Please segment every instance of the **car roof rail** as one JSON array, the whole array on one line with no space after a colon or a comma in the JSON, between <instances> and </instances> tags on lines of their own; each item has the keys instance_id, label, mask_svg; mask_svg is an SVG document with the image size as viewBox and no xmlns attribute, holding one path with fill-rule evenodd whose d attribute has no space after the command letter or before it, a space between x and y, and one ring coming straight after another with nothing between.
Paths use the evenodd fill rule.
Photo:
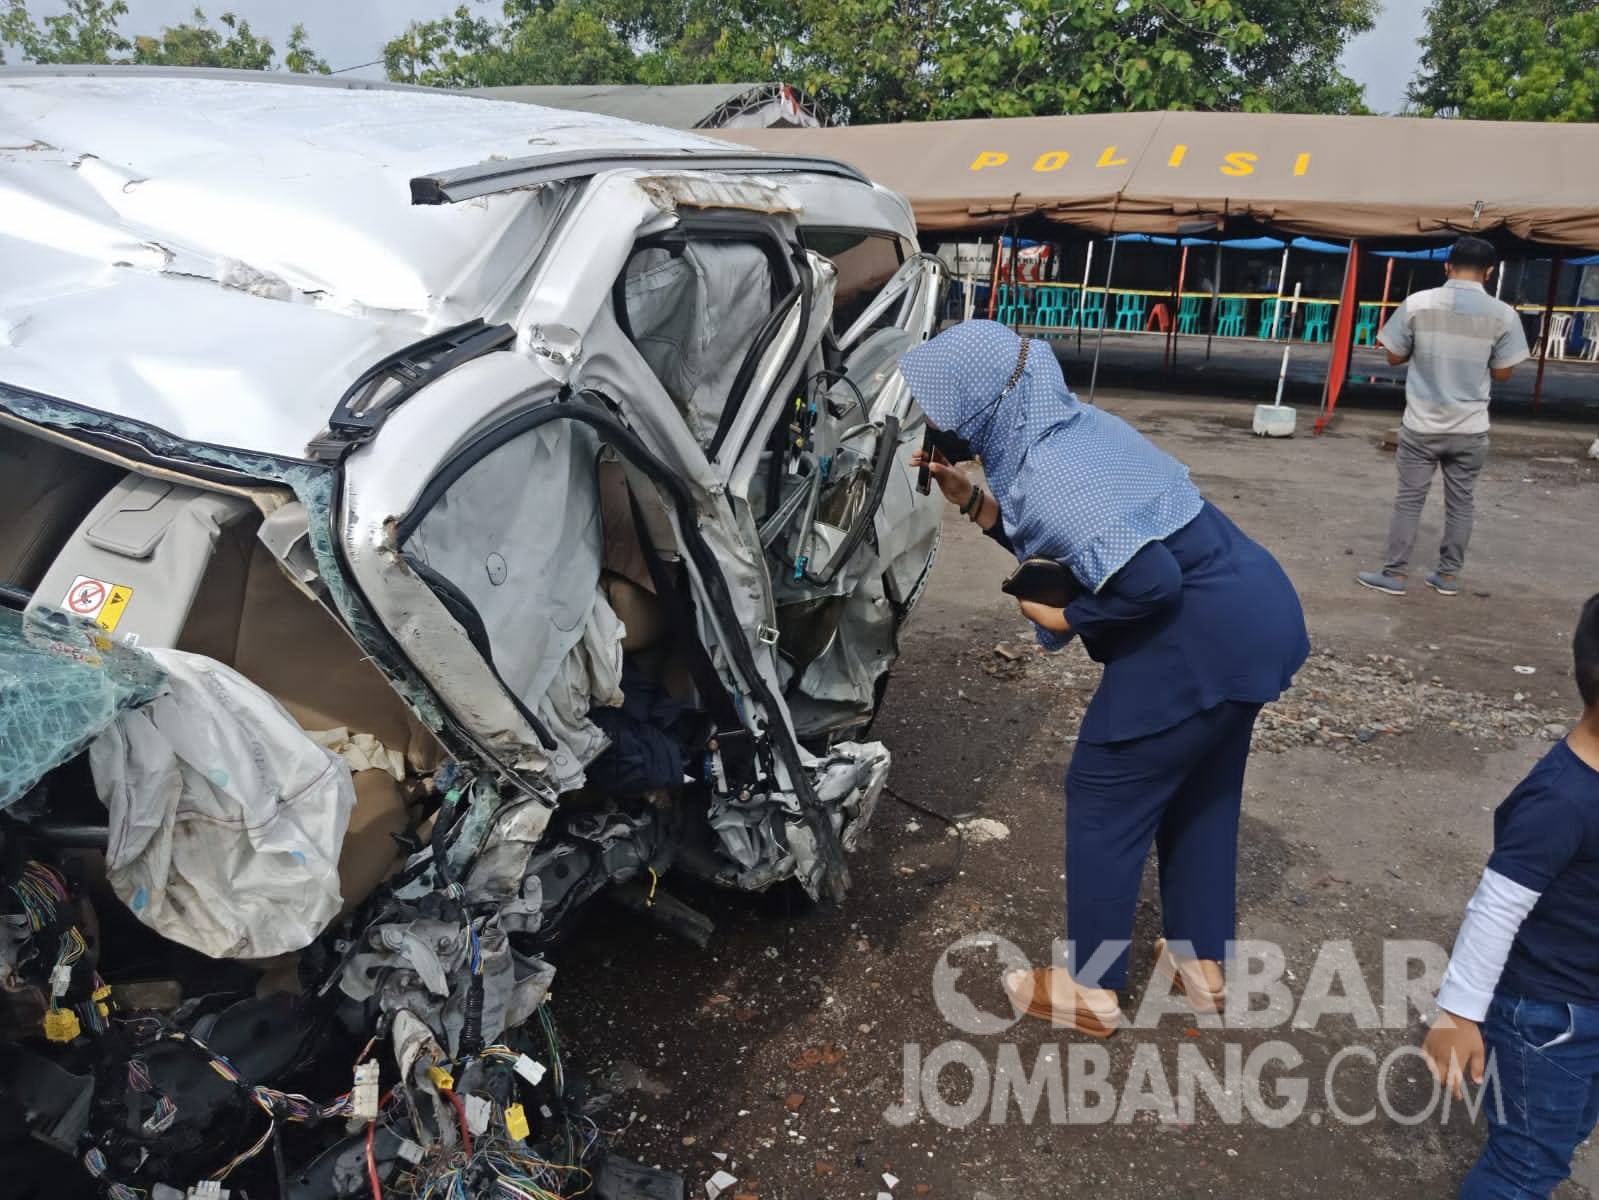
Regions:
<instances>
[{"instance_id":1,"label":"car roof rail","mask_svg":"<svg viewBox=\"0 0 1599 1200\"><path fill-rule=\"evenodd\" d=\"M308 457L329 462L341 460L351 449L373 438L391 413L422 388L466 362L513 344L517 332L508 324L489 325L481 318L474 318L398 350L365 369L343 394L328 419L327 431L307 445Z\"/></svg>"},{"instance_id":2,"label":"car roof rail","mask_svg":"<svg viewBox=\"0 0 1599 1200\"><path fill-rule=\"evenodd\" d=\"M864 184L871 182L861 171L847 163L825 157L769 153L740 149L731 145L724 149L557 151L516 159L499 159L416 177L410 181L412 205L436 205L462 202L493 193L527 188L546 183L582 179L613 170L699 171L787 173L798 172L828 175Z\"/></svg>"}]
</instances>

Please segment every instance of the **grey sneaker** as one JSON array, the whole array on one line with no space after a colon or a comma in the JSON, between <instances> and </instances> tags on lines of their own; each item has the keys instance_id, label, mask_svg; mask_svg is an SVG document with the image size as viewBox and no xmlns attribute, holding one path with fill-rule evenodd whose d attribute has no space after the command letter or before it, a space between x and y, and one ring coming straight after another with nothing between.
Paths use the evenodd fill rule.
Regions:
<instances>
[{"instance_id":1,"label":"grey sneaker","mask_svg":"<svg viewBox=\"0 0 1599 1200\"><path fill-rule=\"evenodd\" d=\"M1364 587L1396 596L1405 594L1407 587L1407 577L1403 575L1393 574L1385 570L1361 571L1357 576L1357 582Z\"/></svg>"},{"instance_id":2,"label":"grey sneaker","mask_svg":"<svg viewBox=\"0 0 1599 1200\"><path fill-rule=\"evenodd\" d=\"M1435 571L1426 577L1425 582L1441 595L1448 596L1457 595L1460 589L1458 576L1440 571Z\"/></svg>"}]
</instances>

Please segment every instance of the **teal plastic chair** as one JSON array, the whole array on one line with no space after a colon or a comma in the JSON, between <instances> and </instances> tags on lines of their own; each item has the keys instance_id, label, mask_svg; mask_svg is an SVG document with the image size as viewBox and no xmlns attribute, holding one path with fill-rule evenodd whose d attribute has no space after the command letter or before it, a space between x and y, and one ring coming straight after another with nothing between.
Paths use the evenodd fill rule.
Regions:
<instances>
[{"instance_id":1,"label":"teal plastic chair","mask_svg":"<svg viewBox=\"0 0 1599 1200\"><path fill-rule=\"evenodd\" d=\"M1067 325L1070 313L1074 307L1075 297L1075 290L1056 286L1038 288L1039 298L1035 316L1037 326L1051 328L1063 328Z\"/></svg>"},{"instance_id":2,"label":"teal plastic chair","mask_svg":"<svg viewBox=\"0 0 1599 1200\"><path fill-rule=\"evenodd\" d=\"M1357 323L1355 328L1354 339L1356 344L1373 345L1376 340L1376 334L1380 318L1380 306L1376 304L1361 304L1357 311Z\"/></svg>"},{"instance_id":3,"label":"teal plastic chair","mask_svg":"<svg viewBox=\"0 0 1599 1200\"><path fill-rule=\"evenodd\" d=\"M1079 319L1079 312L1082 294L1080 289L1075 287L1059 289L1062 319L1062 328L1074 327Z\"/></svg>"},{"instance_id":4,"label":"teal plastic chair","mask_svg":"<svg viewBox=\"0 0 1599 1200\"><path fill-rule=\"evenodd\" d=\"M1090 290L1083 292L1079 306L1079 327L1086 329L1099 329L1105 322L1105 294L1103 290Z\"/></svg>"},{"instance_id":5,"label":"teal plastic chair","mask_svg":"<svg viewBox=\"0 0 1599 1200\"><path fill-rule=\"evenodd\" d=\"M1244 337L1247 315L1247 302L1239 297L1220 300L1220 312L1216 331L1218 336L1231 337Z\"/></svg>"},{"instance_id":6,"label":"teal plastic chair","mask_svg":"<svg viewBox=\"0 0 1599 1200\"><path fill-rule=\"evenodd\" d=\"M1196 334L1199 330L1199 324L1201 313L1201 298L1197 296L1185 296L1180 299L1177 323L1177 333L1182 334Z\"/></svg>"},{"instance_id":7,"label":"teal plastic chair","mask_svg":"<svg viewBox=\"0 0 1599 1200\"><path fill-rule=\"evenodd\" d=\"M1018 285L1002 285L1002 290L999 310L997 317L1000 323L1011 326L1032 324L1034 304L1031 289Z\"/></svg>"},{"instance_id":8,"label":"teal plastic chair","mask_svg":"<svg viewBox=\"0 0 1599 1200\"><path fill-rule=\"evenodd\" d=\"M1117 296L1114 320L1114 328L1119 331L1137 332L1143 329L1147 308L1148 298L1142 294L1130 293Z\"/></svg>"},{"instance_id":9,"label":"teal plastic chair","mask_svg":"<svg viewBox=\"0 0 1599 1200\"><path fill-rule=\"evenodd\" d=\"M1332 302L1315 302L1306 306L1306 316L1301 339L1308 342L1330 342L1332 314L1335 306Z\"/></svg>"},{"instance_id":10,"label":"teal plastic chair","mask_svg":"<svg viewBox=\"0 0 1599 1200\"><path fill-rule=\"evenodd\" d=\"M998 295L995 313L995 318L999 323L1009 326L1017 324L1018 308L1017 298L1019 291L1015 286L1008 284L999 284L998 289Z\"/></svg>"},{"instance_id":11,"label":"teal plastic chair","mask_svg":"<svg viewBox=\"0 0 1599 1200\"><path fill-rule=\"evenodd\" d=\"M1059 303L1058 288L1041 286L1035 289L1036 302L1034 310L1034 323L1040 327L1053 327L1058 321L1056 314Z\"/></svg>"},{"instance_id":12,"label":"teal plastic chair","mask_svg":"<svg viewBox=\"0 0 1599 1200\"><path fill-rule=\"evenodd\" d=\"M1279 314L1281 302L1273 298L1263 301L1256 337L1261 340L1272 340L1286 332L1279 328ZM1282 313L1282 319L1287 320L1289 313Z\"/></svg>"}]
</instances>

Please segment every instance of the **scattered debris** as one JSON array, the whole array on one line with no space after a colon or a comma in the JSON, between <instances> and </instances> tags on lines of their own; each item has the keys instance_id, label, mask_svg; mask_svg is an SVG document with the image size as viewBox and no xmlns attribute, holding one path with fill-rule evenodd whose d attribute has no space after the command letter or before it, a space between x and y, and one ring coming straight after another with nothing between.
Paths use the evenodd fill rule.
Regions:
<instances>
[{"instance_id":1,"label":"scattered debris","mask_svg":"<svg viewBox=\"0 0 1599 1200\"><path fill-rule=\"evenodd\" d=\"M1536 673L1536 667L1528 665L1516 665L1512 668L1516 673L1524 675L1532 675Z\"/></svg>"},{"instance_id":2,"label":"scattered debris","mask_svg":"<svg viewBox=\"0 0 1599 1200\"><path fill-rule=\"evenodd\" d=\"M819 1046L806 1048L797 1058L788 1061L788 1065L791 1069L802 1070L821 1065L834 1065L843 1060L844 1051L830 1041Z\"/></svg>"},{"instance_id":3,"label":"scattered debris","mask_svg":"<svg viewBox=\"0 0 1599 1200\"><path fill-rule=\"evenodd\" d=\"M1010 835L1009 826L993 818L972 818L958 823L959 830L971 846L1006 840ZM956 830L952 828L947 836L956 836Z\"/></svg>"},{"instance_id":4,"label":"scattered debris","mask_svg":"<svg viewBox=\"0 0 1599 1200\"><path fill-rule=\"evenodd\" d=\"M737 1185L739 1181L737 1177L724 1170L718 1170L706 1181L704 1188L707 1200L717 1200L729 1189Z\"/></svg>"}]
</instances>

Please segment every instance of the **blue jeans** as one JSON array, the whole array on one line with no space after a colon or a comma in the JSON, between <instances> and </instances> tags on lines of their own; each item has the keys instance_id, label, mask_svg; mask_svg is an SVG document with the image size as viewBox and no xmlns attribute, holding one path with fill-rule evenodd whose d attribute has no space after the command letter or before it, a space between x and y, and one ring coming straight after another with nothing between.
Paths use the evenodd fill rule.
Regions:
<instances>
[{"instance_id":1,"label":"blue jeans","mask_svg":"<svg viewBox=\"0 0 1599 1200\"><path fill-rule=\"evenodd\" d=\"M1482 1029L1490 1063L1498 1072L1498 1095L1490 1086L1483 1106L1488 1124L1488 1138L1481 1156L1461 1187L1460 1200L1544 1200L1570 1173L1573 1153L1599 1122L1599 1006L1549 1003L1502 996L1494 1000Z\"/></svg>"}]
</instances>

